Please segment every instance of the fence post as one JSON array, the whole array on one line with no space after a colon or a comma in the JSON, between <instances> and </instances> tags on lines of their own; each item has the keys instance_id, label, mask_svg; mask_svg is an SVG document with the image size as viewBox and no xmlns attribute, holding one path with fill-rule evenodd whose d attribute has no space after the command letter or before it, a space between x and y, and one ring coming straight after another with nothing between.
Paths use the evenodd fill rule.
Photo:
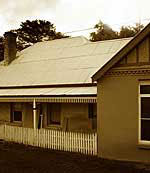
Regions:
<instances>
[{"instance_id":1,"label":"fence post","mask_svg":"<svg viewBox=\"0 0 150 173\"><path fill-rule=\"evenodd\" d=\"M5 135L6 131L6 124L4 124L3 129L3 139L6 140L6 133Z\"/></svg>"}]
</instances>

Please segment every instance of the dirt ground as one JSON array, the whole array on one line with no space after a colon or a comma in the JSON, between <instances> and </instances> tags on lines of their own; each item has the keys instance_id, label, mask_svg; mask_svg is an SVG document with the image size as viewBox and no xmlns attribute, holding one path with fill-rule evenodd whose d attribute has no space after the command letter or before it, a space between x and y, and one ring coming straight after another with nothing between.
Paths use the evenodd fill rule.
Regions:
<instances>
[{"instance_id":1,"label":"dirt ground","mask_svg":"<svg viewBox=\"0 0 150 173\"><path fill-rule=\"evenodd\" d=\"M144 164L120 162L116 161L105 160L95 157L88 156L82 155L75 153L64 152L48 150L37 148L24 146L24 145L9 143L1 141L0 142L0 173L13 173L11 172L20 173L74 173L146 173L150 172L150 165L144 165Z\"/></svg>"}]
</instances>

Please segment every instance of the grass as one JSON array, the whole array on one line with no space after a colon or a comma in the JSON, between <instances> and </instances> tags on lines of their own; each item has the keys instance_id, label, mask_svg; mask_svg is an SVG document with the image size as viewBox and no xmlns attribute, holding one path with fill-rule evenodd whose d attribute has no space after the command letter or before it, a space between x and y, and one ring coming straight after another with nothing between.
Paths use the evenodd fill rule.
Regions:
<instances>
[{"instance_id":1,"label":"grass","mask_svg":"<svg viewBox=\"0 0 150 173\"><path fill-rule=\"evenodd\" d=\"M63 152L59 151L48 150L39 148L31 147L19 144L5 142L1 140L0 145L0 173L8 173L12 172L21 173L72 173L146 173L150 172L150 164L135 163L129 162L124 162L101 159L96 157L91 156L87 156L76 153Z\"/></svg>"}]
</instances>

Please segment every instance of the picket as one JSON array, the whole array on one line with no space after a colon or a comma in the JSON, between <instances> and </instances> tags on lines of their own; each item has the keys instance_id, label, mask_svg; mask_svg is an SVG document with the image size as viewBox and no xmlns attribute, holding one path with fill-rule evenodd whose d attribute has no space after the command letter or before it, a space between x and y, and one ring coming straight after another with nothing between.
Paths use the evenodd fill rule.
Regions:
<instances>
[{"instance_id":1,"label":"picket","mask_svg":"<svg viewBox=\"0 0 150 173\"><path fill-rule=\"evenodd\" d=\"M49 129L36 129L20 127L13 126L7 125L0 125L0 139L29 145L39 147L51 149L56 150L60 150L74 152L79 152L84 154L93 155L97 155L97 133L74 132L69 132L57 130Z\"/></svg>"},{"instance_id":2,"label":"picket","mask_svg":"<svg viewBox=\"0 0 150 173\"><path fill-rule=\"evenodd\" d=\"M4 125L0 125L0 139L3 139L5 134L4 133Z\"/></svg>"}]
</instances>

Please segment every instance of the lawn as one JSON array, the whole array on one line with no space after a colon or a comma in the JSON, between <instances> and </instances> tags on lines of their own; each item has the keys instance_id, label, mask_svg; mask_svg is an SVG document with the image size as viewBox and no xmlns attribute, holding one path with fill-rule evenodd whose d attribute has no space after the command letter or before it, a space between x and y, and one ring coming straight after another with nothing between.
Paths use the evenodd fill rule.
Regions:
<instances>
[{"instance_id":1,"label":"lawn","mask_svg":"<svg viewBox=\"0 0 150 173\"><path fill-rule=\"evenodd\" d=\"M37 148L32 147L28 147L24 145L9 143L1 141L0 142L0 173L8 173L12 172L21 173L72 173L146 173L150 172L150 165L146 164L131 163L115 161L105 160L95 157L87 156L75 153L64 152L48 150Z\"/></svg>"}]
</instances>

